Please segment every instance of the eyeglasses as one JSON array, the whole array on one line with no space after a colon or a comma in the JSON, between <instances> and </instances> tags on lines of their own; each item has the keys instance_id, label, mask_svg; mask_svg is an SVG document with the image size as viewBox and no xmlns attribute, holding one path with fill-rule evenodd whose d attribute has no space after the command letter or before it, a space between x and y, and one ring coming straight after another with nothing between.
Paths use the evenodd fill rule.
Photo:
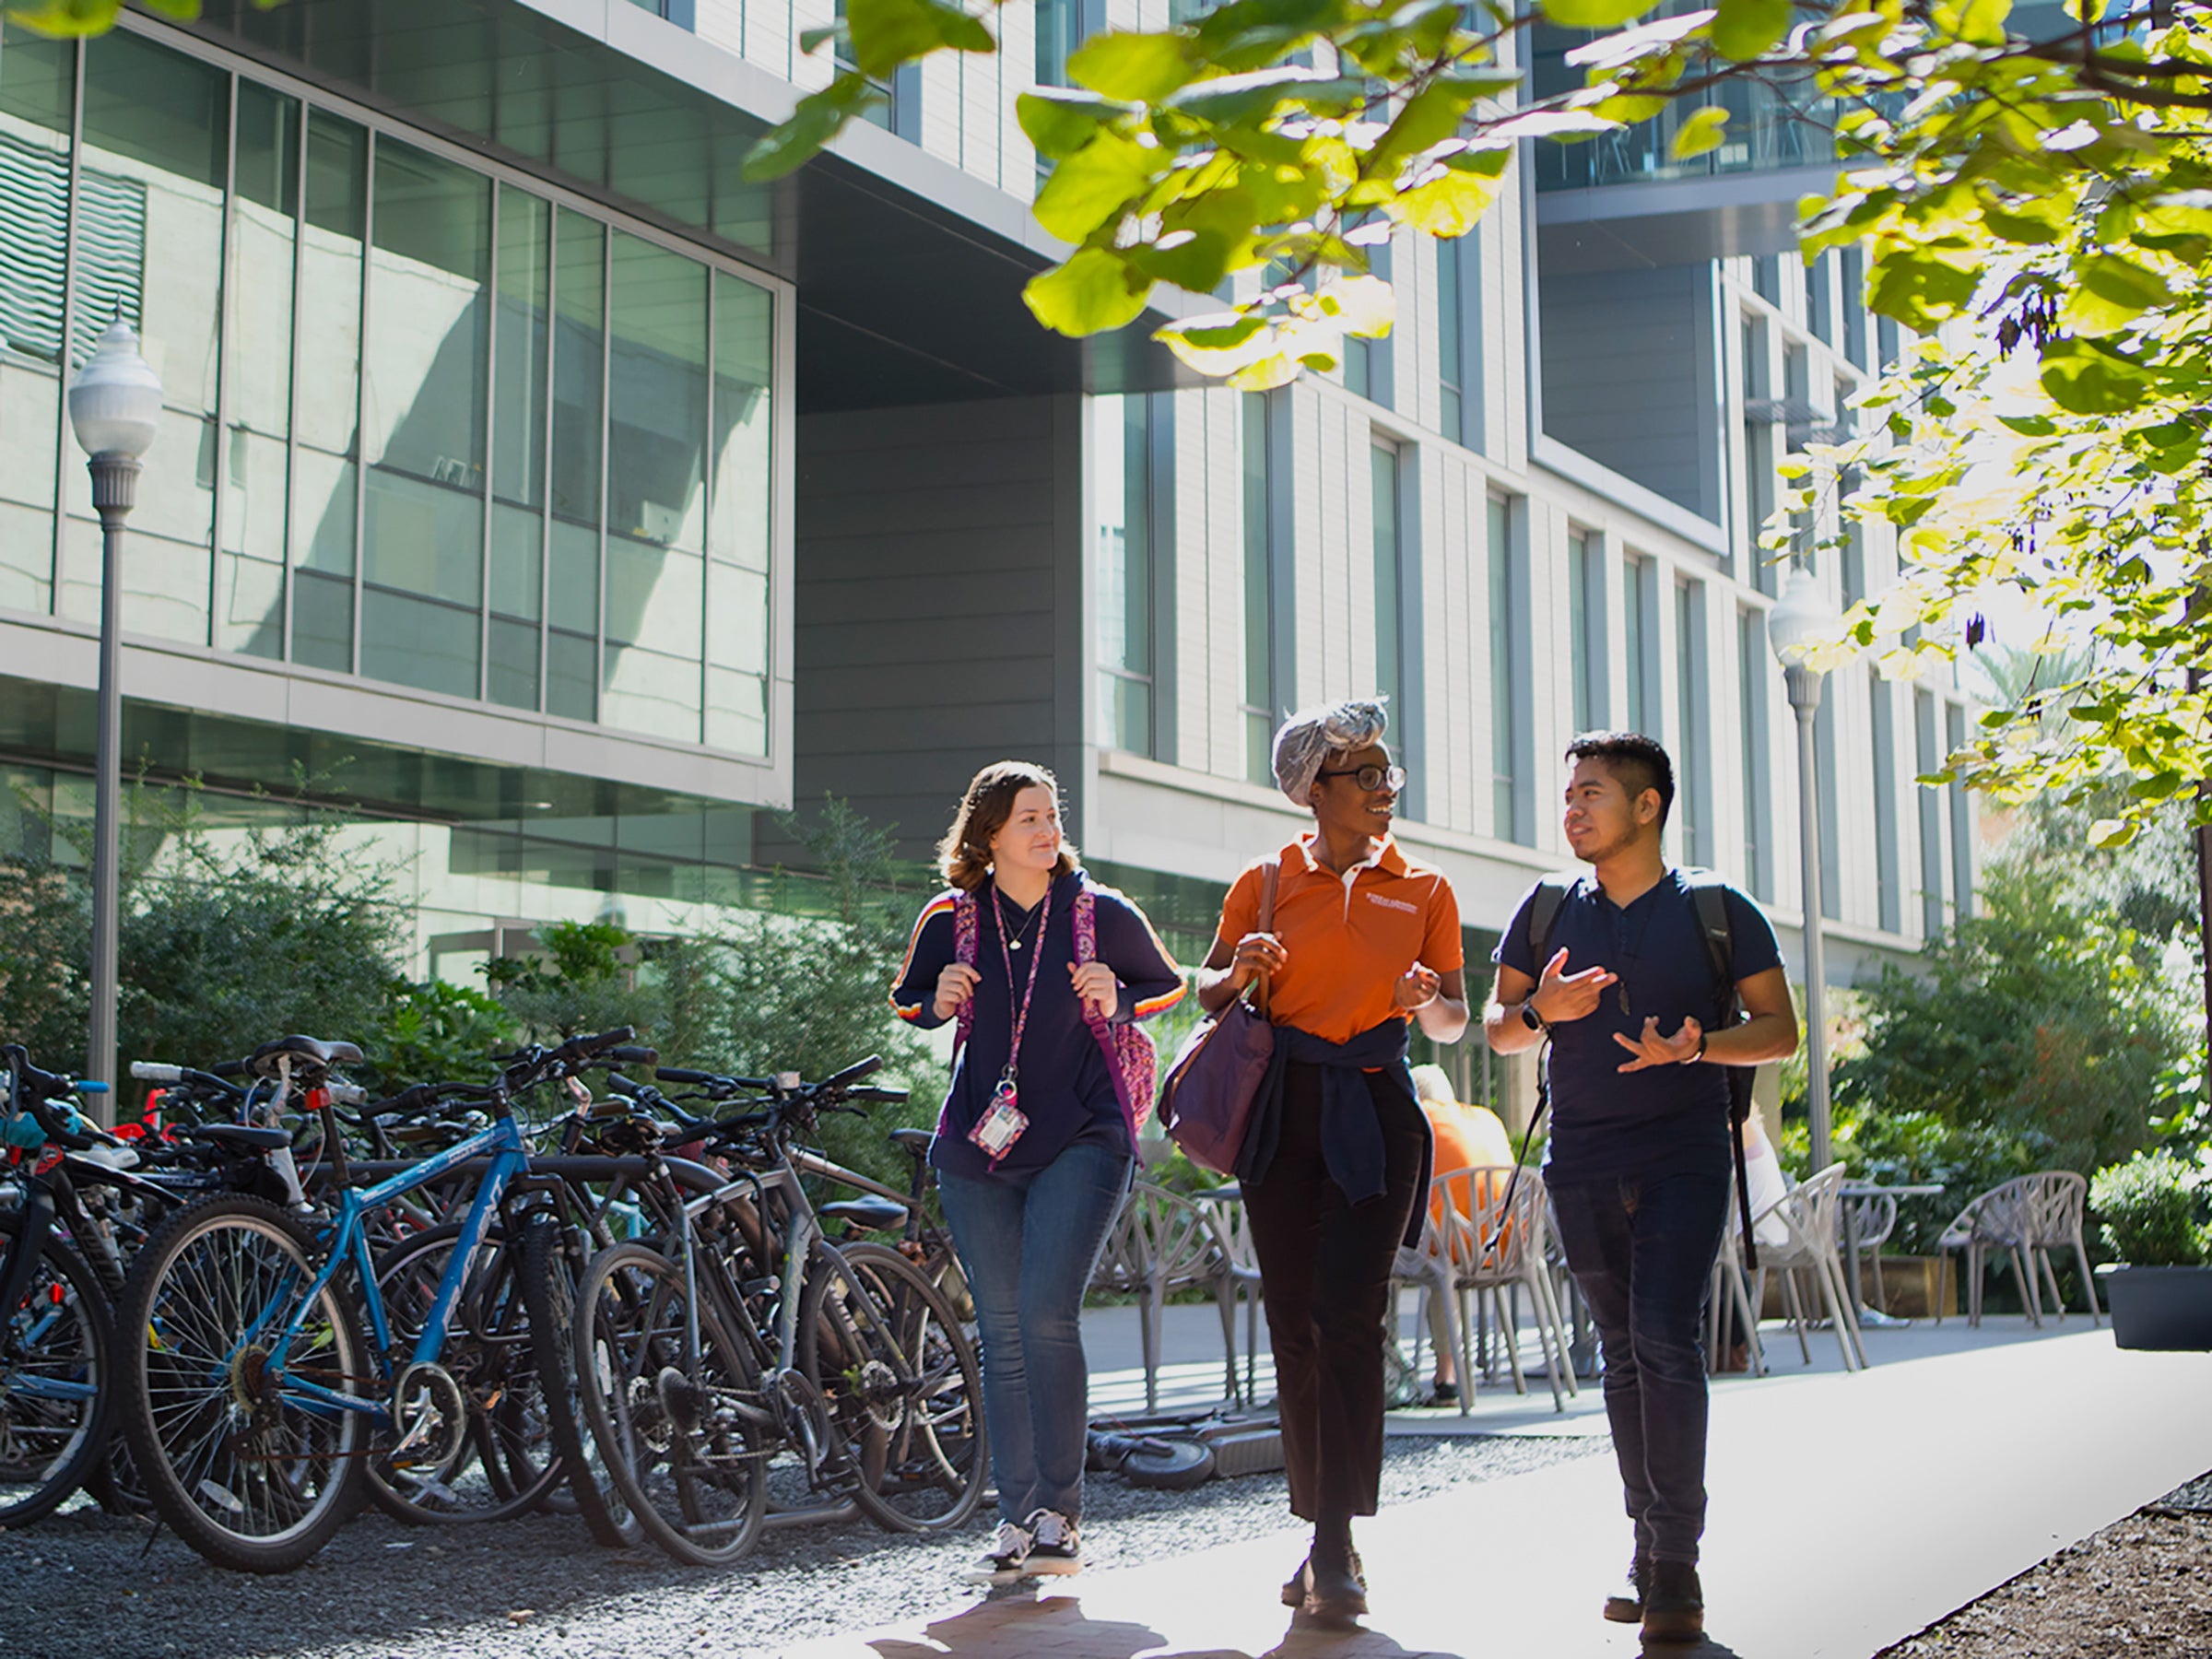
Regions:
<instances>
[{"instance_id":1,"label":"eyeglasses","mask_svg":"<svg viewBox=\"0 0 2212 1659\"><path fill-rule=\"evenodd\" d=\"M1360 790L1371 793L1386 788L1394 793L1402 790L1408 775L1402 766L1382 766L1371 764L1355 769L1323 771L1316 774L1318 778L1352 777Z\"/></svg>"}]
</instances>

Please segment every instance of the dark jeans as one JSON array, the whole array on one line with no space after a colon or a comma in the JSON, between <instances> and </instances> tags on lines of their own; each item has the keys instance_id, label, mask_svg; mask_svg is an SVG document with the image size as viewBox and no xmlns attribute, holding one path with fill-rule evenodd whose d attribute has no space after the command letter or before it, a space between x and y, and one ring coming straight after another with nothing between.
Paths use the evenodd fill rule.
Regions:
<instances>
[{"instance_id":1,"label":"dark jeans","mask_svg":"<svg viewBox=\"0 0 2212 1659\"><path fill-rule=\"evenodd\" d=\"M1080 1519L1088 1429L1088 1371L1078 1322L1083 1297L1130 1182L1134 1163L1127 1155L1098 1145L1077 1144L1039 1170L973 1179L939 1171L939 1187L944 1209L977 1312L985 1411L1000 1518L1019 1524L1041 1508Z\"/></svg>"},{"instance_id":2,"label":"dark jeans","mask_svg":"<svg viewBox=\"0 0 2212 1659\"><path fill-rule=\"evenodd\" d=\"M1429 1132L1419 1108L1378 1077L1368 1079L1383 1132L1386 1189L1382 1195L1349 1206L1323 1164L1319 1135L1322 1067L1294 1063L1287 1067L1280 1142L1263 1180L1244 1192L1276 1365L1278 1411L1293 1513L1308 1520L1372 1514L1377 1511L1383 1429L1383 1345L1390 1276L1417 1194Z\"/></svg>"},{"instance_id":3,"label":"dark jeans","mask_svg":"<svg viewBox=\"0 0 2212 1659\"><path fill-rule=\"evenodd\" d=\"M1655 1559L1696 1563L1704 1521L1708 1394L1701 1335L1711 1274L1724 1234L1730 1183L1724 1171L1716 1175L1674 1175L1644 1180L1628 1177L1578 1182L1547 1181L1566 1258L1598 1328L1603 1354L1603 1391L1637 1547Z\"/></svg>"}]
</instances>

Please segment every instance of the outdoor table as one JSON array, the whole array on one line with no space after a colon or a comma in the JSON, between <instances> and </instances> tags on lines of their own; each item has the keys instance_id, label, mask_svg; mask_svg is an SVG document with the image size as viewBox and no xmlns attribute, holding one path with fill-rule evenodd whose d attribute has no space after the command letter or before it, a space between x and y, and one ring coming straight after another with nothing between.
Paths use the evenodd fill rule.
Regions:
<instances>
[{"instance_id":1,"label":"outdoor table","mask_svg":"<svg viewBox=\"0 0 2212 1659\"><path fill-rule=\"evenodd\" d=\"M1946 1189L1942 1183L1894 1185L1846 1182L1838 1188L1842 1252L1845 1259L1845 1289L1853 1318L1863 1325L1868 1318L1862 1303L1855 1219L1852 1199L1887 1195L1900 1199L1942 1194ZM1886 1310L1879 1317L1887 1320Z\"/></svg>"}]
</instances>

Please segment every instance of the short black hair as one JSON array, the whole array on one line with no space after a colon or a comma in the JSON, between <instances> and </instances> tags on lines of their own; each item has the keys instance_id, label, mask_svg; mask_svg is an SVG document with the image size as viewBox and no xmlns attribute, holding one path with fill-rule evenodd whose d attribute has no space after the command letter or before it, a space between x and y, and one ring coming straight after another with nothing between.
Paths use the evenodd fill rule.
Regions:
<instances>
[{"instance_id":1,"label":"short black hair","mask_svg":"<svg viewBox=\"0 0 2212 1659\"><path fill-rule=\"evenodd\" d=\"M1661 801L1659 826L1664 830L1676 792L1673 764L1666 751L1658 741L1642 734L1621 731L1591 731L1578 735L1569 744L1564 756L1571 762L1590 759L1599 759L1628 792L1632 802L1646 789L1656 790Z\"/></svg>"}]
</instances>

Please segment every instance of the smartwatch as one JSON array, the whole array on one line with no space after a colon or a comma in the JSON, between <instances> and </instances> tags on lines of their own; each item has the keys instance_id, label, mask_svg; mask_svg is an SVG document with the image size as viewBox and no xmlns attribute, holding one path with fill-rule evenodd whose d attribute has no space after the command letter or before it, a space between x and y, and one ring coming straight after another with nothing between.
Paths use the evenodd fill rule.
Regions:
<instances>
[{"instance_id":1,"label":"smartwatch","mask_svg":"<svg viewBox=\"0 0 2212 1659\"><path fill-rule=\"evenodd\" d=\"M1524 1001L1519 1006L1519 1017L1522 1023L1532 1031L1542 1033L1547 1031L1547 1024L1535 1009L1532 997Z\"/></svg>"}]
</instances>

